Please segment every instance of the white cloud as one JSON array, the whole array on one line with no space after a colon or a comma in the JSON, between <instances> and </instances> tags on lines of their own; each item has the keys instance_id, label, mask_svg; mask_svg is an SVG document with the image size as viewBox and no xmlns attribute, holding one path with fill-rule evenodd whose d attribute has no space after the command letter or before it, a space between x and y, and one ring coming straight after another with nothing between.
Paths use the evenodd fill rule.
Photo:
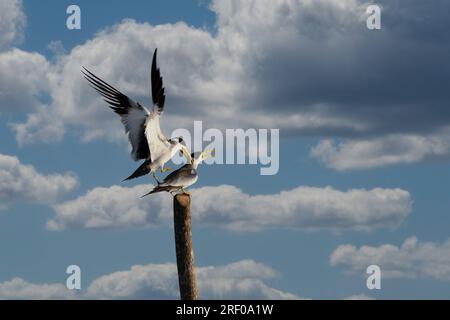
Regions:
<instances>
[{"instance_id":1,"label":"white cloud","mask_svg":"<svg viewBox=\"0 0 450 320\"><path fill-rule=\"evenodd\" d=\"M87 298L104 299L144 298L151 299L165 299L176 298L178 294L178 285L176 265L169 263L164 264L160 264L138 265L132 266L130 270L116 272L96 278L89 286L86 293Z\"/></svg>"},{"instance_id":2,"label":"white cloud","mask_svg":"<svg viewBox=\"0 0 450 320\"><path fill-rule=\"evenodd\" d=\"M22 0L0 0L0 51L3 49L8 48L16 42L20 42L23 38L23 34L24 28L26 24L26 17L22 9Z\"/></svg>"},{"instance_id":3,"label":"white cloud","mask_svg":"<svg viewBox=\"0 0 450 320\"><path fill-rule=\"evenodd\" d=\"M369 246L364 246L357 248L352 245L341 245L330 255L330 263L334 266L341 266L352 272L364 274L368 266L374 264L380 267L383 278L430 278L440 280L450 281L450 239L441 244L430 242L419 242L416 237L412 237L405 240L401 246L397 246L390 244L381 245L377 247Z\"/></svg>"},{"instance_id":4,"label":"white cloud","mask_svg":"<svg viewBox=\"0 0 450 320\"><path fill-rule=\"evenodd\" d=\"M178 299L179 295L177 269L174 263L134 265L130 269L111 273L94 279L84 291L69 290L62 284L55 283L51 284L42 283L38 284L28 282L20 278L15 278L0 283L0 299L113 299ZM197 279L201 299L248 299L289 300L306 299L295 294L274 288L270 284L273 280L277 280L280 276L277 271L266 265L250 259L246 259L224 265L200 267L196 267ZM364 294L358 294L343 299L346 300L373 300L373 298Z\"/></svg>"},{"instance_id":5,"label":"white cloud","mask_svg":"<svg viewBox=\"0 0 450 320\"><path fill-rule=\"evenodd\" d=\"M45 175L36 171L33 166L22 164L17 157L0 154L0 200L3 208L9 204L16 202L52 203L60 199L62 196L75 189L78 184L78 180L74 175L69 173L61 174L53 174Z\"/></svg>"},{"instance_id":6,"label":"white cloud","mask_svg":"<svg viewBox=\"0 0 450 320\"><path fill-rule=\"evenodd\" d=\"M421 135L413 134L397 134L379 137L368 140L348 140L337 144L331 140L323 140L311 150L311 156L319 160L328 167L339 170L365 169L390 165L401 164L409 164L440 157L450 157L450 129L445 129L436 134Z\"/></svg>"},{"instance_id":7,"label":"white cloud","mask_svg":"<svg viewBox=\"0 0 450 320\"><path fill-rule=\"evenodd\" d=\"M229 228L239 230L279 227L309 230L320 229L343 230L347 229L364 230L383 227L393 227L398 225L409 213L411 209L411 199L408 192L400 189L384 189L378 188L370 190L360 189L353 189L346 191L339 191L331 187L321 188L302 186L276 194L251 196L232 186L222 186L218 187L206 187L198 189L197 200L193 205L193 212L197 215L199 220L206 224L211 223L225 224ZM217 207L217 202L221 203L221 208Z\"/></svg>"},{"instance_id":8,"label":"white cloud","mask_svg":"<svg viewBox=\"0 0 450 320\"><path fill-rule=\"evenodd\" d=\"M22 123L13 123L11 126L15 132L17 141L20 146L37 142L45 142L47 143L60 141L64 135L65 131L64 124L52 114L53 111L47 106L40 106L36 112L28 114L26 122Z\"/></svg>"},{"instance_id":9,"label":"white cloud","mask_svg":"<svg viewBox=\"0 0 450 320\"><path fill-rule=\"evenodd\" d=\"M0 299L35 299L39 300L66 299L72 299L76 298L74 291L67 289L64 285L60 284L36 284L28 282L20 278L15 278L4 282L0 282Z\"/></svg>"},{"instance_id":10,"label":"white cloud","mask_svg":"<svg viewBox=\"0 0 450 320\"><path fill-rule=\"evenodd\" d=\"M78 295L61 284L36 284L30 283L20 278L16 278L0 283L0 299L73 299L77 298L96 299L179 299L178 279L176 265L171 263L163 264L134 265L128 270L120 271L95 278L86 290ZM270 286L268 282L275 279L279 276L275 270L261 263L246 259L225 265L201 267L196 268L199 290L202 299L300 299L297 295L279 290Z\"/></svg>"},{"instance_id":11,"label":"white cloud","mask_svg":"<svg viewBox=\"0 0 450 320\"><path fill-rule=\"evenodd\" d=\"M233 186L223 185L212 187L205 187L192 190L193 195L192 212L196 224L207 225L214 225L237 231L260 230L266 228L288 228L306 230L318 230L322 229L337 230L366 230L398 226L411 211L412 202L409 192L399 189L386 189L378 188L370 190L356 189L341 191L331 188L300 187L275 194L265 195L250 195ZM54 206L56 216L48 222L48 228L55 230L70 228L135 227L152 226L170 222L172 215L172 202L169 194L159 194L142 199L138 198L153 188L148 185L139 185L131 188L116 186L105 188L96 188L77 198Z\"/></svg>"},{"instance_id":12,"label":"white cloud","mask_svg":"<svg viewBox=\"0 0 450 320\"><path fill-rule=\"evenodd\" d=\"M158 194L152 199L140 199L139 197L148 192L152 186L150 185L140 185L130 188L115 186L108 188L99 187L89 191L84 195L77 198L54 206L56 217L47 223L50 229L57 230L67 228L99 228L122 227L137 227L157 225L161 224L165 219L169 209L169 201L165 201L162 194ZM164 202L166 206L164 211Z\"/></svg>"},{"instance_id":13,"label":"white cloud","mask_svg":"<svg viewBox=\"0 0 450 320\"><path fill-rule=\"evenodd\" d=\"M17 112L15 113L30 111L38 109L42 104L38 101L38 96L49 90L49 83L48 78L49 64L45 57L37 53L32 53L17 49L12 49L4 52L0 52L0 104L1 106L0 113L11 112Z\"/></svg>"},{"instance_id":14,"label":"white cloud","mask_svg":"<svg viewBox=\"0 0 450 320\"><path fill-rule=\"evenodd\" d=\"M22 0L0 0L0 115L7 113L27 114L27 123L19 124L10 123L10 127L15 131L17 140L20 145L41 141L55 141L55 137L62 136L60 120L53 117L48 112L53 112L42 101L42 97L50 94L50 62L41 54L34 52L28 52L11 46L22 39L26 18L22 10Z\"/></svg>"},{"instance_id":15,"label":"white cloud","mask_svg":"<svg viewBox=\"0 0 450 320\"><path fill-rule=\"evenodd\" d=\"M276 271L262 263L258 263L252 260L243 260L228 265L217 267L208 267L200 268L198 272L198 278L200 290L204 293L205 297L212 299L284 299L301 299L296 295L273 288L266 284L266 281L276 278L278 275Z\"/></svg>"},{"instance_id":16,"label":"white cloud","mask_svg":"<svg viewBox=\"0 0 450 320\"><path fill-rule=\"evenodd\" d=\"M228 265L201 267L197 268L197 273L199 289L202 299L300 299L295 295L272 288L266 282L276 277L277 273L266 265L250 260L242 260ZM179 298L176 264L166 264L133 265L130 270L117 272L97 278L88 287L86 294L87 298L104 299L175 299Z\"/></svg>"}]
</instances>

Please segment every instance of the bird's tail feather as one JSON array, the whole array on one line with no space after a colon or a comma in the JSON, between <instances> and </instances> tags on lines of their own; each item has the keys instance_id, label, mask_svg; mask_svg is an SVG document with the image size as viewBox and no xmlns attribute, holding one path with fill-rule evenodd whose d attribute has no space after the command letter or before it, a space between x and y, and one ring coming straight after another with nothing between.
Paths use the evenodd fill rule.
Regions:
<instances>
[{"instance_id":1,"label":"bird's tail feather","mask_svg":"<svg viewBox=\"0 0 450 320\"><path fill-rule=\"evenodd\" d=\"M152 190L146 194L140 197L142 198L151 194L157 193L160 192L168 191L169 192L174 188L170 186L160 186L158 185Z\"/></svg>"},{"instance_id":2,"label":"bird's tail feather","mask_svg":"<svg viewBox=\"0 0 450 320\"><path fill-rule=\"evenodd\" d=\"M147 174L150 173L150 165L151 161L147 160L133 172L133 174L123 180L121 182L133 179Z\"/></svg>"}]
</instances>

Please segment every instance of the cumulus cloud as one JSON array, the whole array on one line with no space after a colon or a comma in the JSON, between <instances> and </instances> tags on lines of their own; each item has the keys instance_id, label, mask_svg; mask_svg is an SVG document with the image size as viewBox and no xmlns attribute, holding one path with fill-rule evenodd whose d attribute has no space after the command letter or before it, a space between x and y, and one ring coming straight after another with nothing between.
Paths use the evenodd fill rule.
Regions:
<instances>
[{"instance_id":1,"label":"cumulus cloud","mask_svg":"<svg viewBox=\"0 0 450 320\"><path fill-rule=\"evenodd\" d=\"M67 289L64 285L55 283L56 284L36 284L28 282L20 278L15 278L4 282L0 282L0 299L22 299L51 300L68 299L72 299L76 298L74 291Z\"/></svg>"},{"instance_id":2,"label":"cumulus cloud","mask_svg":"<svg viewBox=\"0 0 450 320\"><path fill-rule=\"evenodd\" d=\"M299 299L299 297L291 293L280 291L269 286L266 282L276 277L277 273L266 265L250 260L242 260L228 265L201 267L197 268L197 273L199 289L203 299ZM87 298L104 299L179 299L176 264L162 264L136 265L129 270L117 272L95 279L88 288L86 294Z\"/></svg>"},{"instance_id":3,"label":"cumulus cloud","mask_svg":"<svg viewBox=\"0 0 450 320\"><path fill-rule=\"evenodd\" d=\"M275 194L263 195L248 195L235 186L224 185L220 186L199 188L192 191L195 200L192 204L193 217L197 224L206 225L214 225L237 231L255 231L267 228L288 228L306 230L364 230L397 227L411 211L412 201L409 192L399 189L388 189L376 188L371 190L357 189L342 191L331 188L299 187ZM172 206L171 197L166 194L158 194L142 199L138 198L150 190L151 186L139 185L131 188L116 186L105 188L96 188L73 200L54 205L55 217L48 222L48 227L53 230L59 230L67 228L94 228L154 226L170 222L172 215ZM222 204L217 207L217 201Z\"/></svg>"},{"instance_id":4,"label":"cumulus cloud","mask_svg":"<svg viewBox=\"0 0 450 320\"><path fill-rule=\"evenodd\" d=\"M17 157L0 154L0 201L3 208L8 205L15 202L50 203L60 200L62 196L75 189L78 184L78 178L71 173L59 174L51 174L47 175L37 172L33 166L22 164Z\"/></svg>"},{"instance_id":5,"label":"cumulus cloud","mask_svg":"<svg viewBox=\"0 0 450 320\"><path fill-rule=\"evenodd\" d=\"M26 121L22 123L12 123L11 126L15 132L17 141L20 146L37 142L45 142L47 143L60 141L64 137L65 129L63 122L53 116L52 111L48 106L41 106L35 113L28 114Z\"/></svg>"},{"instance_id":6,"label":"cumulus cloud","mask_svg":"<svg viewBox=\"0 0 450 320\"><path fill-rule=\"evenodd\" d=\"M344 1L304 1L214 1L213 7L218 16L219 32L226 39L235 40L234 46L246 53L241 60L245 70L245 84L251 84L251 90L240 104L252 110L263 110L273 119L270 123L290 131L329 134L356 135L385 132L432 130L450 120L446 104L448 93L442 81L448 77L448 70L442 70L439 64L448 65L446 57L449 47L441 38L448 38L449 21L441 11L449 6L447 1L439 1L433 4L416 1L410 4L405 12L400 0L377 1L383 8L383 28L379 33L368 31L365 27L367 1L348 0ZM276 118L281 115L285 121L293 116L297 118L312 121L294 121L288 125ZM420 60L425 67L416 68ZM427 34L435 34L436 38L428 38ZM274 105L278 115L273 117ZM426 12L429 18L424 18Z\"/></svg>"},{"instance_id":7,"label":"cumulus cloud","mask_svg":"<svg viewBox=\"0 0 450 320\"><path fill-rule=\"evenodd\" d=\"M86 291L76 294L73 290L69 290L61 284L36 284L30 283L20 278L16 278L0 283L0 299L73 299L77 298L94 299L178 299L179 295L177 269L175 264L171 263L160 264L134 265L128 270L120 271L98 277L91 282ZM277 272L265 264L246 259L225 265L200 267L196 268L199 290L203 299L300 299L297 295L270 287L269 282L279 277Z\"/></svg>"},{"instance_id":8,"label":"cumulus cloud","mask_svg":"<svg viewBox=\"0 0 450 320\"><path fill-rule=\"evenodd\" d=\"M447 54L449 48L448 33L449 21L444 13L449 9L449 1L439 0L432 2L415 1L405 9L399 0L381 0L377 3L383 7L383 29L374 33L365 28L366 0L327 0L309 1L269 0L247 1L226 0L212 2L210 7L216 15L216 30L212 32L181 23L156 25L126 20L115 26L104 29L87 42L76 47L53 63L50 78L51 113L59 123L79 129L85 142L94 139L124 140L122 128L114 115L105 108L101 99L92 92L80 75L80 66L85 65L109 82L144 103L150 103L148 70L152 51L156 47L160 47L160 63L167 89L167 111L165 124L168 128L189 127L194 119L204 119L210 127L277 127L288 133L352 136L387 134L428 134L449 124L450 116L446 103L450 97L445 84L449 74ZM29 125L21 127L21 136L31 135L38 126ZM65 131L58 130L60 140ZM44 113L37 113L36 117L43 117Z\"/></svg>"},{"instance_id":9,"label":"cumulus cloud","mask_svg":"<svg viewBox=\"0 0 450 320\"><path fill-rule=\"evenodd\" d=\"M26 17L24 13L23 14L22 1L20 0L0 0L0 51L6 48L9 48L13 43L20 42L23 38L23 34L26 23Z\"/></svg>"},{"instance_id":10,"label":"cumulus cloud","mask_svg":"<svg viewBox=\"0 0 450 320\"><path fill-rule=\"evenodd\" d=\"M178 292L178 282L176 265L171 263L161 264L138 265L132 266L130 270L116 272L102 276L94 280L89 286L86 293L88 298L103 299L123 299L127 298L132 299L144 298L153 299L166 299L177 298Z\"/></svg>"},{"instance_id":11,"label":"cumulus cloud","mask_svg":"<svg viewBox=\"0 0 450 320\"><path fill-rule=\"evenodd\" d=\"M63 133L63 127L60 120L50 115L48 106L43 101L43 97L50 95L50 80L51 76L50 69L51 64L44 56L38 53L25 51L11 46L21 40L26 18L22 8L22 0L0 0L0 114L26 114L26 123L9 123L10 127L15 131L17 140L20 145L41 141L49 142L57 140Z\"/></svg>"},{"instance_id":12,"label":"cumulus cloud","mask_svg":"<svg viewBox=\"0 0 450 320\"><path fill-rule=\"evenodd\" d=\"M80 291L68 290L63 284L31 283L20 278L15 278L0 283L0 299L156 299L179 299L177 268L175 263L136 265L127 270L119 271L98 277L92 281L86 290ZM262 263L249 259L245 259L225 265L196 267L198 288L202 299L236 299L289 300L306 299L295 294L277 289L271 286L271 282L280 278L279 272ZM344 300L373 300L373 298L364 294L359 294L344 298Z\"/></svg>"},{"instance_id":13,"label":"cumulus cloud","mask_svg":"<svg viewBox=\"0 0 450 320\"><path fill-rule=\"evenodd\" d=\"M0 0L0 115L7 113L19 115L26 114L26 123L9 123L10 127L15 131L17 140L20 145L32 143L39 141L50 142L60 140L64 132L64 127L60 119L50 113L54 111L47 105L51 90L50 81L52 77L51 64L44 56L38 53L26 51L12 47L13 41L21 39L26 18L22 10L22 1L10 0Z\"/></svg>"},{"instance_id":14,"label":"cumulus cloud","mask_svg":"<svg viewBox=\"0 0 450 320\"><path fill-rule=\"evenodd\" d=\"M311 150L311 156L319 160L328 167L339 170L365 169L390 165L416 163L421 161L442 158L450 159L450 129L441 130L438 134L420 135L415 135L397 134L379 137L368 140L347 140L343 142L337 143L331 140L323 140Z\"/></svg>"},{"instance_id":15,"label":"cumulus cloud","mask_svg":"<svg viewBox=\"0 0 450 320\"><path fill-rule=\"evenodd\" d=\"M84 195L72 200L61 203L54 206L56 216L48 222L47 226L53 230L58 230L68 228L100 228L123 227L137 227L158 225L165 221L169 211L170 201L164 201L163 194L156 194L152 200L146 199L139 199L139 197L148 192L152 187L148 185L139 185L131 188L117 186L113 186L108 188L100 187L95 188L89 191Z\"/></svg>"},{"instance_id":16,"label":"cumulus cloud","mask_svg":"<svg viewBox=\"0 0 450 320\"><path fill-rule=\"evenodd\" d=\"M0 113L25 112L37 110L43 104L39 101L38 97L49 90L48 74L49 68L49 64L45 57L37 53L32 53L17 49L12 49L4 52L0 52L0 104L1 106Z\"/></svg>"},{"instance_id":17,"label":"cumulus cloud","mask_svg":"<svg viewBox=\"0 0 450 320\"><path fill-rule=\"evenodd\" d=\"M405 240L401 246L386 244L377 247L369 246L362 246L359 248L349 244L340 246L330 255L330 263L334 266L341 266L352 272L363 274L368 266L374 264L380 266L383 278L408 278L412 279L421 278L429 278L446 281L450 281L450 239L441 244L430 242L420 242L416 237L412 237Z\"/></svg>"}]
</instances>

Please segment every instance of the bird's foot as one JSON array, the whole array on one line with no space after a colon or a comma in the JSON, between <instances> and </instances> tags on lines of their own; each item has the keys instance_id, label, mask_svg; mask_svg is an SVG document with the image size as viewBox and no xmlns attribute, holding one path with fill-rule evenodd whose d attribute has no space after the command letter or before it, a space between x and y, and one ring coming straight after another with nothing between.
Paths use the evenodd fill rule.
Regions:
<instances>
[{"instance_id":1,"label":"bird's foot","mask_svg":"<svg viewBox=\"0 0 450 320\"><path fill-rule=\"evenodd\" d=\"M184 188L180 189L184 192L183 193L189 196L191 196L191 194L188 190L187 192Z\"/></svg>"}]
</instances>

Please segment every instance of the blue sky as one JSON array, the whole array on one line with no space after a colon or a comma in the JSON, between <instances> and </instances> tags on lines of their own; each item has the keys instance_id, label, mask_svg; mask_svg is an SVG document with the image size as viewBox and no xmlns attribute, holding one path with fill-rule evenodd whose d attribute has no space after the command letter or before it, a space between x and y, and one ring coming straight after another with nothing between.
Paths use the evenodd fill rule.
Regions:
<instances>
[{"instance_id":1,"label":"blue sky","mask_svg":"<svg viewBox=\"0 0 450 320\"><path fill-rule=\"evenodd\" d=\"M341 299L349 297L389 299L450 297L450 266L449 218L450 154L448 94L436 80L448 78L450 71L445 53L449 53L447 20L440 9L449 5L439 1L434 7L416 2L382 1L383 29L369 32L365 25L365 5L360 1L318 1L319 5L306 2L273 1L266 5L231 1L134 1L132 5L119 1L76 1L81 8L82 29L69 31L65 26L67 1L2 1L0 18L12 20L0 26L5 37L0 42L0 132L2 138L0 146L0 256L0 298L73 297L64 289L67 265L76 264L82 268L82 289L75 297L100 298L173 297L173 279L160 270L164 289L157 289L151 277L139 285L132 280L141 275L131 266L142 265L149 270L160 264L176 262L168 194L140 200L140 190L151 188L148 176L128 183L119 182L137 167L128 154L128 146L118 119L89 87L78 71L83 64L119 89L145 103L150 103L148 72L152 50L158 45L160 66L167 92L163 129L167 132L181 126L189 129L194 120L204 120L209 128L280 128L280 170L275 176L260 176L258 165L202 165L192 198L199 215L193 219L196 263L200 268L213 265L213 272L200 270L201 290L207 298L286 298ZM365 268L372 263L382 267L382 290L367 290ZM107 292L106 284L122 280L116 271L128 271L129 295ZM225 204L237 200L235 209L211 210L215 191L223 195ZM220 280L231 284L229 291L212 290ZM145 210L146 217L134 221L134 210ZM105 219L106 226L92 224L92 217ZM260 206L258 195L266 195L268 206ZM243 278L249 283L248 292L238 285ZM58 43L59 52L49 49L49 43ZM42 284L51 284L55 290L49 293ZM279 275L262 276L267 269ZM49 221L56 221L58 228L48 227ZM116 212L121 203L128 212ZM24 294L29 286L34 295Z\"/></svg>"}]
</instances>

